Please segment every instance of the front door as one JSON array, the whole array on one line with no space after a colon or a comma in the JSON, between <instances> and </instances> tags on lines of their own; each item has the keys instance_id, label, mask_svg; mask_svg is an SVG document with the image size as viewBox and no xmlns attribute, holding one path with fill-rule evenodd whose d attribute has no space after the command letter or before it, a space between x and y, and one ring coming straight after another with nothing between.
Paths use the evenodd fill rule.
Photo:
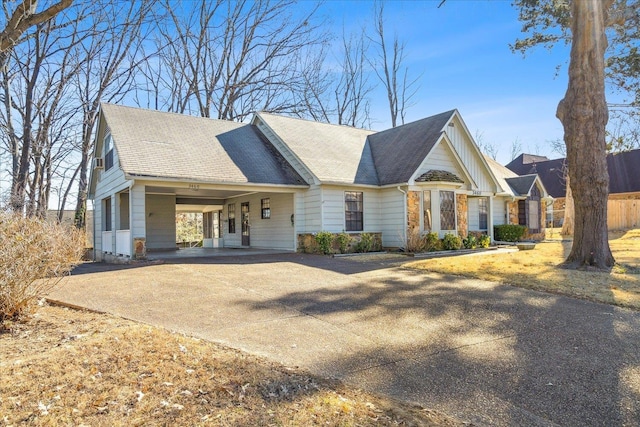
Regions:
<instances>
[{"instance_id":1,"label":"front door","mask_svg":"<svg viewBox=\"0 0 640 427\"><path fill-rule=\"evenodd\" d=\"M250 235L249 212L249 204L250 203L246 202L241 204L242 241L242 246L250 246Z\"/></svg>"}]
</instances>

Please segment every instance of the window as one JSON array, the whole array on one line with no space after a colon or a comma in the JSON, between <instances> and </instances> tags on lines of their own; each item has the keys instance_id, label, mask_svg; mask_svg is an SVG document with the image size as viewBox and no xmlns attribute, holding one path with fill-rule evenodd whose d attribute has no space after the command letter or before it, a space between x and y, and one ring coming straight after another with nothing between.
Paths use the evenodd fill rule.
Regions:
<instances>
[{"instance_id":1,"label":"window","mask_svg":"<svg viewBox=\"0 0 640 427\"><path fill-rule=\"evenodd\" d=\"M486 197L478 198L479 212L479 230L488 230L488 200Z\"/></svg>"},{"instance_id":2,"label":"window","mask_svg":"<svg viewBox=\"0 0 640 427\"><path fill-rule=\"evenodd\" d=\"M112 220L111 197L109 197L104 199L104 231L112 231Z\"/></svg>"},{"instance_id":3,"label":"window","mask_svg":"<svg viewBox=\"0 0 640 427\"><path fill-rule=\"evenodd\" d=\"M110 134L107 134L104 141L104 153L105 153L104 157L105 157L104 163L105 167L105 171L110 169L113 165L114 160L113 157L113 144L112 139Z\"/></svg>"},{"instance_id":4,"label":"window","mask_svg":"<svg viewBox=\"0 0 640 427\"><path fill-rule=\"evenodd\" d=\"M423 191L423 217L424 231L430 232L432 230L431 197L431 191L427 190L428 191Z\"/></svg>"},{"instance_id":5,"label":"window","mask_svg":"<svg viewBox=\"0 0 640 427\"><path fill-rule=\"evenodd\" d=\"M455 213L455 193L452 191L440 191L440 230L456 230Z\"/></svg>"},{"instance_id":6,"label":"window","mask_svg":"<svg viewBox=\"0 0 640 427\"><path fill-rule=\"evenodd\" d=\"M264 198L266 199L261 199L261 218L264 219L269 219L271 215L270 204L270 199L268 198Z\"/></svg>"},{"instance_id":7,"label":"window","mask_svg":"<svg viewBox=\"0 0 640 427\"><path fill-rule=\"evenodd\" d=\"M233 204L229 204L228 207L228 230L229 234L235 234L236 232L235 210L235 203Z\"/></svg>"},{"instance_id":8,"label":"window","mask_svg":"<svg viewBox=\"0 0 640 427\"><path fill-rule=\"evenodd\" d=\"M345 192L345 231L363 231L363 192Z\"/></svg>"}]
</instances>

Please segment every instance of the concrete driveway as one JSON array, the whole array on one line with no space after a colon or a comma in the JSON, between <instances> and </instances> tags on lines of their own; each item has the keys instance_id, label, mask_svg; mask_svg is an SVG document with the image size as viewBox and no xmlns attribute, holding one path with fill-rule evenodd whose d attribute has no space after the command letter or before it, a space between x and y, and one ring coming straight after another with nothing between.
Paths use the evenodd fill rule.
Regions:
<instances>
[{"instance_id":1,"label":"concrete driveway","mask_svg":"<svg viewBox=\"0 0 640 427\"><path fill-rule=\"evenodd\" d=\"M640 313L613 307L485 282L411 271L383 262L361 262L351 259L289 254L187 260L135 267L88 264L79 268L50 298L175 330L225 344L325 376L339 378L358 387L416 403L480 425L575 426L640 426Z\"/></svg>"}]
</instances>

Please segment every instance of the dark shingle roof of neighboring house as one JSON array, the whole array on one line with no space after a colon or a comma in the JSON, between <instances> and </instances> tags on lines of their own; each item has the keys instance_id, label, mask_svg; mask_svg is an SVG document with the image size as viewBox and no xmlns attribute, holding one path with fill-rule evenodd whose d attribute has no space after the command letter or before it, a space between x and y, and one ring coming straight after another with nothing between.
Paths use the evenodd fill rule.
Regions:
<instances>
[{"instance_id":1,"label":"dark shingle roof of neighboring house","mask_svg":"<svg viewBox=\"0 0 640 427\"><path fill-rule=\"evenodd\" d=\"M610 183L610 193L617 193L640 192L640 149L639 149L607 155L607 161Z\"/></svg>"},{"instance_id":2,"label":"dark shingle roof of neighboring house","mask_svg":"<svg viewBox=\"0 0 640 427\"><path fill-rule=\"evenodd\" d=\"M464 183L463 180L453 173L447 171L437 170L430 170L415 179L416 182L445 182Z\"/></svg>"},{"instance_id":3,"label":"dark shingle roof of neighboring house","mask_svg":"<svg viewBox=\"0 0 640 427\"><path fill-rule=\"evenodd\" d=\"M506 167L514 172L519 175L534 173L536 173L532 171L536 166L536 164L542 162L551 160L544 156L522 153L508 164L507 163Z\"/></svg>"},{"instance_id":4,"label":"dark shingle roof of neighboring house","mask_svg":"<svg viewBox=\"0 0 640 427\"><path fill-rule=\"evenodd\" d=\"M102 104L102 114L110 130L122 169L129 176L198 180L203 182L226 183L250 183L284 185L308 185L257 129L252 125L227 121L107 104Z\"/></svg>"},{"instance_id":5,"label":"dark shingle roof of neighboring house","mask_svg":"<svg viewBox=\"0 0 640 427\"><path fill-rule=\"evenodd\" d=\"M609 187L610 194L634 192L640 191L640 149L611 154L607 155L607 164L610 182ZM531 174L537 174L548 192L553 198L565 197L566 189L566 181L564 177L566 162L565 158L524 163L520 159L524 156L535 157L539 158L541 156L533 156L523 154L507 165L507 168L520 175Z\"/></svg>"},{"instance_id":6,"label":"dark shingle roof of neighboring house","mask_svg":"<svg viewBox=\"0 0 640 427\"><path fill-rule=\"evenodd\" d=\"M507 183L513 191L515 195L522 196L527 196L533 185L536 179L536 174L528 175L508 178L505 179Z\"/></svg>"},{"instance_id":7,"label":"dark shingle roof of neighboring house","mask_svg":"<svg viewBox=\"0 0 640 427\"><path fill-rule=\"evenodd\" d=\"M442 135L445 126L456 110L452 110L394 128L373 134L368 136L374 163L380 185L392 184L408 182L412 175L417 169Z\"/></svg>"}]
</instances>

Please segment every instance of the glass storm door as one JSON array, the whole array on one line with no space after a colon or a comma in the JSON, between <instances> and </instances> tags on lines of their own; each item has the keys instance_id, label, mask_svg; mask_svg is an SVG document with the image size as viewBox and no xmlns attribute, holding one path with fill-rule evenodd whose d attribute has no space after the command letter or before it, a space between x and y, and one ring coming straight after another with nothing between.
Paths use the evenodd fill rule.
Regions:
<instances>
[{"instance_id":1,"label":"glass storm door","mask_svg":"<svg viewBox=\"0 0 640 427\"><path fill-rule=\"evenodd\" d=\"M249 204L250 203L246 202L241 204L242 236L242 246L250 246L250 236L249 213Z\"/></svg>"}]
</instances>

